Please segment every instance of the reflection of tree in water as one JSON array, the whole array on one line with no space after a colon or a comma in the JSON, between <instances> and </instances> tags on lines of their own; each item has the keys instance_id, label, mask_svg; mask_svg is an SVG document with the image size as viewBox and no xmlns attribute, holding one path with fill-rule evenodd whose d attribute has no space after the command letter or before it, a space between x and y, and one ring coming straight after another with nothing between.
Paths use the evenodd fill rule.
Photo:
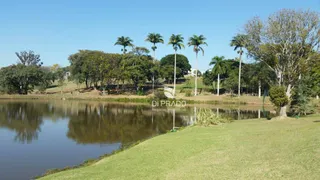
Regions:
<instances>
[{"instance_id":1,"label":"reflection of tree in water","mask_svg":"<svg viewBox=\"0 0 320 180\"><path fill-rule=\"evenodd\" d=\"M67 136L78 143L86 144L89 143L101 143L99 144L120 142L124 145L159 134L164 133L172 128L172 113L169 113L165 110L156 110L152 111L150 107L146 106L126 105L90 102L74 101L36 101L0 101L0 128L6 128L12 131L16 132L15 140L24 143L29 143L38 138L38 135L41 130L40 127L44 119L55 121L60 120L69 119L69 128ZM182 116L176 113L176 126L183 126Z\"/></svg>"},{"instance_id":2,"label":"reflection of tree in water","mask_svg":"<svg viewBox=\"0 0 320 180\"><path fill-rule=\"evenodd\" d=\"M117 105L105 105L93 106L87 105L84 109L79 111L77 115L70 115L69 130L67 134L68 137L74 140L78 143L84 144L91 143L115 143L120 142L123 144L127 144L141 140L167 131L172 128L172 114L164 111L152 112L151 108L136 106L130 106L132 107ZM182 126L182 119L176 114L176 126ZM154 121L152 124L152 113L154 113Z\"/></svg>"},{"instance_id":3,"label":"reflection of tree in water","mask_svg":"<svg viewBox=\"0 0 320 180\"><path fill-rule=\"evenodd\" d=\"M16 132L15 140L25 144L25 142L29 143L33 140L38 138L38 132L41 132L40 126L43 122L42 117L42 112L48 108L42 104L26 102L24 103L12 103L0 104L0 127L4 127Z\"/></svg>"}]
</instances>

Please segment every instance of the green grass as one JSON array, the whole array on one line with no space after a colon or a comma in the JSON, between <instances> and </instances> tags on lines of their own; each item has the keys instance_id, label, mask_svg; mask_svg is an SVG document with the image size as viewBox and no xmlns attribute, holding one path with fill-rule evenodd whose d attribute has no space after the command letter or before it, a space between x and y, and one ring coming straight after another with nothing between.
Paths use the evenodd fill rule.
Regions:
<instances>
[{"instance_id":1,"label":"green grass","mask_svg":"<svg viewBox=\"0 0 320 180\"><path fill-rule=\"evenodd\" d=\"M180 131L159 136L141 143L129 149L103 159L95 164L85 167L61 172L44 177L43 179L63 180L68 179L163 179L274 179L320 179L320 122L313 122L320 119L319 115L306 118L267 121L265 120L258 120L236 121L232 123L217 126L207 127L190 127Z\"/></svg>"}]
</instances>

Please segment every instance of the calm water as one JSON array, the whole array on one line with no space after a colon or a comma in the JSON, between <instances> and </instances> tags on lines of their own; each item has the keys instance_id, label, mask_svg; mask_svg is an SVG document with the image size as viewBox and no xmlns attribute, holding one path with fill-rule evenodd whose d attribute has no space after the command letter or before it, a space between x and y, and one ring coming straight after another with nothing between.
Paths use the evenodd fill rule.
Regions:
<instances>
[{"instance_id":1,"label":"calm water","mask_svg":"<svg viewBox=\"0 0 320 180\"><path fill-rule=\"evenodd\" d=\"M195 121L194 114L197 108L191 107L180 109L153 109L149 106L143 105L132 105L100 103L80 101L0 101L0 179L9 180L16 180L30 179L35 176L42 174L48 169L59 168L78 165L88 159L95 158L131 144L166 132L174 127L180 127L190 125ZM226 116L235 119L257 118L260 114L256 111L244 111L234 110L212 109Z\"/></svg>"}]
</instances>

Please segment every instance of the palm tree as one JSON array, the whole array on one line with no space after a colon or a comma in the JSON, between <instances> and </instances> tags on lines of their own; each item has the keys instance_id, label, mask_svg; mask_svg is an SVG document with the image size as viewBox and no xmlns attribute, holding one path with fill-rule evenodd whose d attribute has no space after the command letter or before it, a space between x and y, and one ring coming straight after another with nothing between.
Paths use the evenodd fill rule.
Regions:
<instances>
[{"instance_id":1,"label":"palm tree","mask_svg":"<svg viewBox=\"0 0 320 180\"><path fill-rule=\"evenodd\" d=\"M236 35L238 36L233 37L233 39L231 41L230 46L234 46L234 49L235 51L238 50L237 52L239 55L239 72L238 93L238 97L240 97L241 79L241 68L242 64L240 63L242 63L241 59L243 52L243 48L246 46L247 42L247 35L241 34Z\"/></svg>"},{"instance_id":2,"label":"palm tree","mask_svg":"<svg viewBox=\"0 0 320 180\"><path fill-rule=\"evenodd\" d=\"M198 67L198 55L199 51L203 51L202 52L204 56L204 51L202 47L200 46L203 45L207 45L206 41L205 43L206 38L202 35L198 36L197 35L193 35L193 36L189 38L188 46L193 46L193 49L196 54L196 68L195 85L195 97L197 94L197 83Z\"/></svg>"},{"instance_id":3,"label":"palm tree","mask_svg":"<svg viewBox=\"0 0 320 180\"><path fill-rule=\"evenodd\" d=\"M154 45L150 48L153 50L153 64L155 59L156 59L155 54L155 52L157 48L156 44L158 43L162 43L163 44L164 42L163 37L158 33L149 33L145 41L147 41L153 44ZM152 81L153 81L152 88L154 93L154 72L153 74Z\"/></svg>"},{"instance_id":4,"label":"palm tree","mask_svg":"<svg viewBox=\"0 0 320 180\"><path fill-rule=\"evenodd\" d=\"M213 73L218 76L217 79L217 94L219 97L220 85L220 75L225 73L227 69L227 68L224 62L225 58L224 56L217 56L213 57L209 65L214 65L213 70L212 68L212 73Z\"/></svg>"},{"instance_id":5,"label":"palm tree","mask_svg":"<svg viewBox=\"0 0 320 180\"><path fill-rule=\"evenodd\" d=\"M123 49L120 50L123 52L124 55L127 51L126 47L131 47L135 46L131 43L133 43L133 40L128 37L120 36L122 37L118 37L117 42L116 41L115 45L119 45L123 46Z\"/></svg>"},{"instance_id":6,"label":"palm tree","mask_svg":"<svg viewBox=\"0 0 320 180\"><path fill-rule=\"evenodd\" d=\"M173 48L175 52L174 70L174 92L173 96L175 97L176 93L176 66L177 62L176 64L177 54L177 50L185 47L183 43L184 38L180 34L176 35L172 34L169 40L169 41L168 45L172 45Z\"/></svg>"}]
</instances>

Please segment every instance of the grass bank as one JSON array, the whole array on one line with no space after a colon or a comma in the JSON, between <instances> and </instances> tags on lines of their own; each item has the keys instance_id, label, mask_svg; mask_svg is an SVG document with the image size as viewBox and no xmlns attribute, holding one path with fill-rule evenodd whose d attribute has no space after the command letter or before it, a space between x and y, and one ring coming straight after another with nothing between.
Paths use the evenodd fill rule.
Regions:
<instances>
[{"instance_id":1,"label":"grass bank","mask_svg":"<svg viewBox=\"0 0 320 180\"><path fill-rule=\"evenodd\" d=\"M61 172L44 177L42 179L52 179L56 180L75 179L170 179L285 179L320 179L320 116L306 117L308 118L277 120L258 120L236 121L232 123L213 127L190 127L178 132L162 135L143 142L129 149L103 159L93 165Z\"/></svg>"}]
</instances>

